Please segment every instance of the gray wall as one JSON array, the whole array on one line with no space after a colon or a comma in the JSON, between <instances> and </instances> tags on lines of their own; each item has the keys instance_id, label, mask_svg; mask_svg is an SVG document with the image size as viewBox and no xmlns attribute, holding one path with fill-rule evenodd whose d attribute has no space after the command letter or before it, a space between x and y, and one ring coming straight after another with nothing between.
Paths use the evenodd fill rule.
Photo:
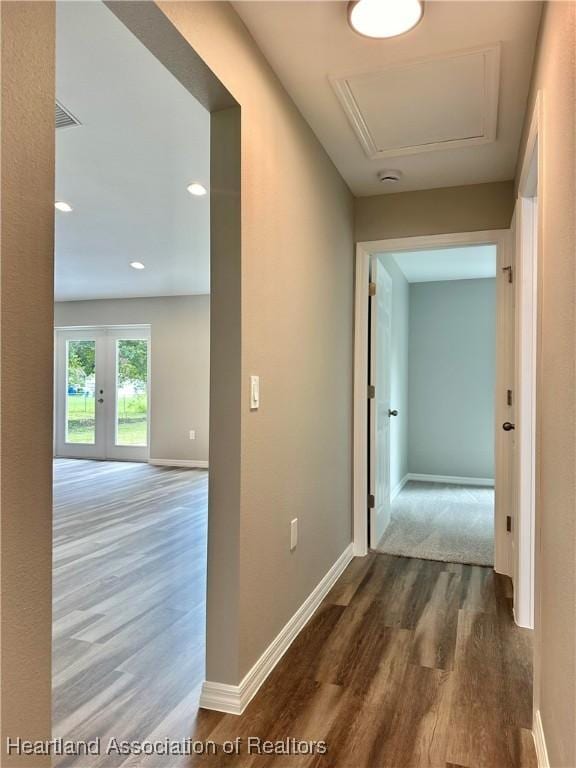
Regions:
<instances>
[{"instance_id":1,"label":"gray wall","mask_svg":"<svg viewBox=\"0 0 576 768\"><path fill-rule=\"evenodd\" d=\"M240 495L239 505L209 524L209 558L208 675L210 680L237 685L351 542L352 461L353 295L353 196L323 149L229 3L161 2L157 4L239 102L242 113L241 164L242 199L241 203L240 304L222 310L222 319L240 316L238 329L241 376L240 408L225 415L239 419L239 477L232 480ZM261 403L259 411L249 410L249 383L252 373L261 376ZM224 440L219 451L211 451L210 462L219 461L219 484L230 484ZM289 551L290 520L299 517L299 543L295 551ZM233 670L229 647L233 643L239 650L238 666ZM236 245L231 243L236 271Z\"/></svg>"},{"instance_id":2,"label":"gray wall","mask_svg":"<svg viewBox=\"0 0 576 768\"><path fill-rule=\"evenodd\" d=\"M6 737L19 735L32 740L51 738L51 730L52 438L53 285L54 193L54 3L13 2L0 4L1 116L0 231L1 310L0 339L0 455L1 487L0 492L1 594L0 656L2 660L0 716L0 764L4 767L19 765L25 768L51 764L50 757L6 755Z\"/></svg>"},{"instance_id":3,"label":"gray wall","mask_svg":"<svg viewBox=\"0 0 576 768\"><path fill-rule=\"evenodd\" d=\"M408 359L410 286L391 254L384 254L377 256L392 278L391 348L391 407L398 410L398 416L391 419L390 432L390 485L392 493L408 472Z\"/></svg>"},{"instance_id":4,"label":"gray wall","mask_svg":"<svg viewBox=\"0 0 576 768\"><path fill-rule=\"evenodd\" d=\"M494 279L474 279L410 284L409 397L408 464L410 473L489 478L494 478L494 417L496 293Z\"/></svg>"},{"instance_id":5,"label":"gray wall","mask_svg":"<svg viewBox=\"0 0 576 768\"><path fill-rule=\"evenodd\" d=\"M422 235L509 228L514 206L514 181L496 182L362 197L355 199L355 232L357 241L368 241Z\"/></svg>"},{"instance_id":6,"label":"gray wall","mask_svg":"<svg viewBox=\"0 0 576 768\"><path fill-rule=\"evenodd\" d=\"M151 391L150 458L155 459L208 461L209 386L210 296L195 296L143 298L139 299L58 302L55 306L55 326L151 324ZM191 441L188 434L191 429L196 430L196 439Z\"/></svg>"},{"instance_id":7,"label":"gray wall","mask_svg":"<svg viewBox=\"0 0 576 768\"><path fill-rule=\"evenodd\" d=\"M542 134L542 182L539 191L541 218L539 266L539 313L540 341L537 353L537 445L536 533L535 684L535 709L540 711L551 766L569 768L576 765L576 518L575 510L576 485L576 369L575 364L576 336L576 271L574 265L576 246L576 189L574 181L576 162L576 4L572 2L546 2L544 7L533 80L526 116L523 141L525 145L537 93L541 92L544 100Z\"/></svg>"}]
</instances>

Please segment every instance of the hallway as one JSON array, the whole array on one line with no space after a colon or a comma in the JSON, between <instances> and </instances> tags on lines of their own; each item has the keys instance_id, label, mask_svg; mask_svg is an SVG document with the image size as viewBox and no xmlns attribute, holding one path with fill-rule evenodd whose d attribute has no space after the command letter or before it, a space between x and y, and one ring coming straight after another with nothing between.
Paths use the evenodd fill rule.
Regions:
<instances>
[{"instance_id":1,"label":"hallway","mask_svg":"<svg viewBox=\"0 0 576 768\"><path fill-rule=\"evenodd\" d=\"M241 717L201 710L194 738L214 740L218 745L230 738L325 740L327 755L290 757L248 756L244 745L240 756L199 757L194 765L243 766L337 766L341 768L407 768L427 766L478 768L536 768L536 759L530 730L532 721L532 670L530 633L515 627L511 613L510 581L485 568L372 554L354 560Z\"/></svg>"},{"instance_id":2,"label":"hallway","mask_svg":"<svg viewBox=\"0 0 576 768\"><path fill-rule=\"evenodd\" d=\"M132 463L57 460L55 467L54 696L54 735L79 739L102 738L102 750L110 739L196 739L216 742L241 738L325 740L328 754L290 757L290 765L386 768L417 766L463 766L467 768L532 768L534 759L531 732L531 635L515 626L511 617L510 581L486 568L376 554L354 559L241 717L197 709L199 686L204 674L204 580L207 472L164 468ZM244 743L238 756L171 757L165 765L286 765L286 757L247 755ZM98 757L62 758L58 766L135 766L134 757L102 754ZM137 767L157 768L152 758L142 758Z\"/></svg>"}]
</instances>

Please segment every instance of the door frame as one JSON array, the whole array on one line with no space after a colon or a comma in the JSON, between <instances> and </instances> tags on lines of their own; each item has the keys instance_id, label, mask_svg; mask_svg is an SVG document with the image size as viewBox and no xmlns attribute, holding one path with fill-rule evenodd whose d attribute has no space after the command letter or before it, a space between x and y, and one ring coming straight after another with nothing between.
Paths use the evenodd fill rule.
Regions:
<instances>
[{"instance_id":1,"label":"door frame","mask_svg":"<svg viewBox=\"0 0 576 768\"><path fill-rule=\"evenodd\" d=\"M542 135L543 117L543 96L540 90L536 96L524 153L521 164L515 212L516 226L516 324L518 329L515 361L518 396L516 417L517 445L515 488L516 492L514 536L514 615L517 625L534 629L537 597L536 583L539 528L538 523L538 495L537 446L539 429L537 403L538 377L538 351L540 344L541 259L543 151Z\"/></svg>"},{"instance_id":2,"label":"door frame","mask_svg":"<svg viewBox=\"0 0 576 768\"><path fill-rule=\"evenodd\" d=\"M495 245L497 249L497 269L513 263L514 253L511 230L492 230L418 236L359 242L356 248L354 327L353 446L353 548L355 556L365 556L369 551L367 515L368 495L368 438L367 399L369 355L368 340L369 267L371 257L378 253L419 250L426 250L469 245ZM501 504L495 502L495 571L512 576L513 572L511 535L506 531L506 508ZM495 457L501 457L499 442L502 438L502 429L496 429L495 436L496 445ZM501 463L495 459L496 488L500 485ZM498 406L495 409L496 424L502 420ZM497 377L503 361L497 356Z\"/></svg>"}]
</instances>

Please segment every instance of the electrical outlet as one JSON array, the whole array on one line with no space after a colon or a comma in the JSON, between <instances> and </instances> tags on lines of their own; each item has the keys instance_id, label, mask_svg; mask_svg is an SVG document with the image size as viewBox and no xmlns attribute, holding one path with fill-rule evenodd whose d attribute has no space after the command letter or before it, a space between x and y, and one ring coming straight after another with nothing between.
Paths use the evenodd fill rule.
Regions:
<instances>
[{"instance_id":1,"label":"electrical outlet","mask_svg":"<svg viewBox=\"0 0 576 768\"><path fill-rule=\"evenodd\" d=\"M189 433L189 439L191 440L195 440L196 438L196 434L195 430L190 430Z\"/></svg>"},{"instance_id":2,"label":"electrical outlet","mask_svg":"<svg viewBox=\"0 0 576 768\"><path fill-rule=\"evenodd\" d=\"M298 518L296 518L291 521L290 526L290 551L292 551L296 548L298 540Z\"/></svg>"}]
</instances>

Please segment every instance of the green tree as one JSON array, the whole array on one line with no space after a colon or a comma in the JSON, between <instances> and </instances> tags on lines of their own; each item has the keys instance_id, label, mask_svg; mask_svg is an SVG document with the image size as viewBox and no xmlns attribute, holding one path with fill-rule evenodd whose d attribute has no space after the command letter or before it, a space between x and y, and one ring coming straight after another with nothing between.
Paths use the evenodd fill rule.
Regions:
<instances>
[{"instance_id":1,"label":"green tree","mask_svg":"<svg viewBox=\"0 0 576 768\"><path fill-rule=\"evenodd\" d=\"M120 340L118 350L118 376L120 386L130 382L136 386L142 386L146 384L147 380L147 342L144 340Z\"/></svg>"}]
</instances>

